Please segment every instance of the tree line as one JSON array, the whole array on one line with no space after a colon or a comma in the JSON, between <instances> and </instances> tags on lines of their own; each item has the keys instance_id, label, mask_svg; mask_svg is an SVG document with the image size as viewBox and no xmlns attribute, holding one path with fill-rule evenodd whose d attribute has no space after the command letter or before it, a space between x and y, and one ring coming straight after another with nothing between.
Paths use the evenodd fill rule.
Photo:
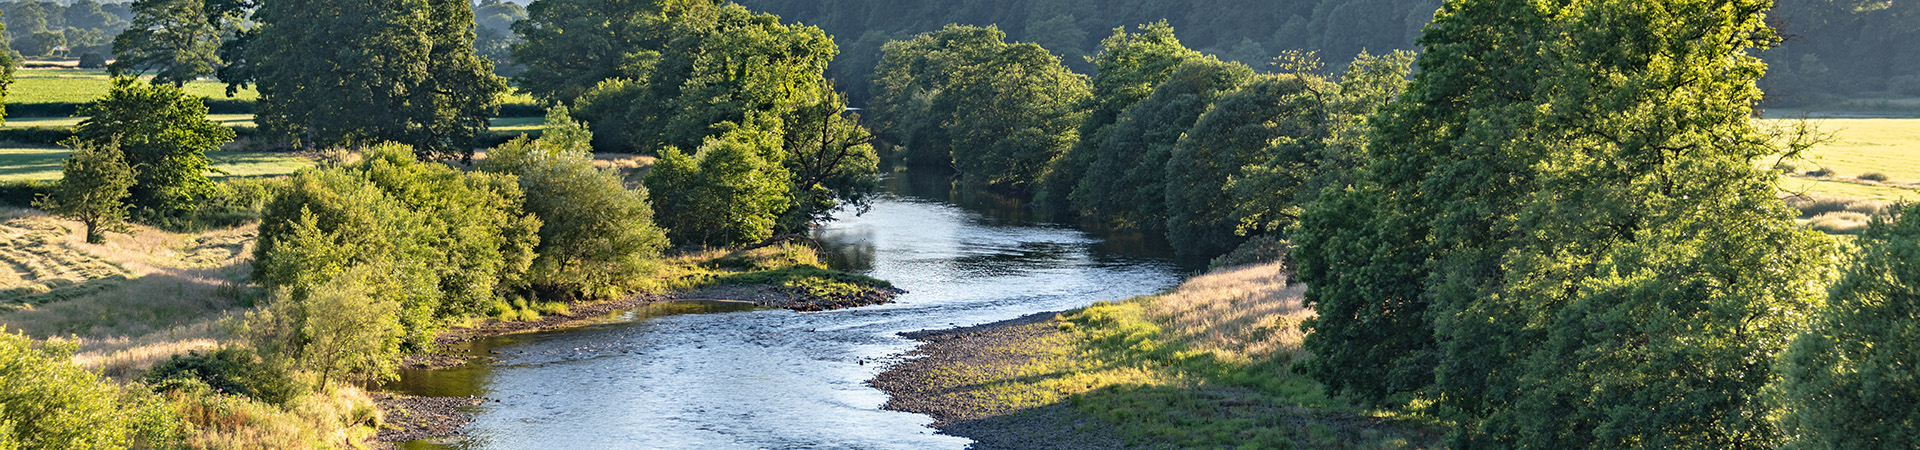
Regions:
<instances>
[{"instance_id":1,"label":"tree line","mask_svg":"<svg viewBox=\"0 0 1920 450\"><path fill-rule=\"evenodd\" d=\"M0 2L0 45L0 53L11 53L11 57L16 60L22 57L49 58L77 58L88 68L104 67L106 58L111 55L111 47L114 37L130 26L133 16L131 3L112 2L102 3L91 0L77 0L67 4L45 1Z\"/></svg>"},{"instance_id":2,"label":"tree line","mask_svg":"<svg viewBox=\"0 0 1920 450\"><path fill-rule=\"evenodd\" d=\"M1909 407L1920 387L1899 368L1919 360L1910 313L1919 297L1902 280L1920 275L1909 257L1914 207L1876 219L1872 236L1852 248L1798 225L1776 191L1780 175L1761 160L1805 154L1816 135L1760 129L1751 118L1763 100L1764 51L1786 40L1768 22L1768 1L1605 1L1449 0L1419 41L1424 54L1362 55L1333 77L1308 53L1276 57L1270 74L1183 47L1164 22L1115 32L1091 61L1101 69L1091 80L1048 78L1070 73L1058 58L1017 59L1022 47L994 27L951 26L886 44L871 81L876 129L908 164L954 167L964 180L1037 197L1046 208L1124 227L1162 231L1181 252L1216 255L1262 234L1286 241L1317 318L1304 324L1310 359L1298 369L1342 395L1376 406L1413 409L1448 423L1448 444L1458 448L1902 448L1916 444L1920 420Z\"/></svg>"}]
</instances>

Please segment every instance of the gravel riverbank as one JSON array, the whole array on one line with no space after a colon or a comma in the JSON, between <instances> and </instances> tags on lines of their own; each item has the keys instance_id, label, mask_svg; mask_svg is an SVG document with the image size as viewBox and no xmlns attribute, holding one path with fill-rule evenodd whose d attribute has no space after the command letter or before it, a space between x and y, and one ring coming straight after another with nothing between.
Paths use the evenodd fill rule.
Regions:
<instances>
[{"instance_id":1,"label":"gravel riverbank","mask_svg":"<svg viewBox=\"0 0 1920 450\"><path fill-rule=\"evenodd\" d=\"M959 374L1007 374L1041 356L1033 344L1063 334L1052 321L1059 313L1051 312L972 327L901 334L925 343L868 383L892 396L884 409L925 414L937 420L932 426L943 433L975 440L972 450L1025 449L1107 449L1123 447L1117 431L1104 421L1094 418L1065 403L1014 409L998 402L984 379Z\"/></svg>"}]
</instances>

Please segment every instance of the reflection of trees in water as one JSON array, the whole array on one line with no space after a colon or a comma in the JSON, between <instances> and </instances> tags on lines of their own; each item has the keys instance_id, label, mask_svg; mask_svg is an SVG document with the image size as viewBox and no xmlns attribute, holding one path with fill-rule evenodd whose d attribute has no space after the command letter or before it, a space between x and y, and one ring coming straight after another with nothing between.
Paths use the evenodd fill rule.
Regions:
<instances>
[{"instance_id":1,"label":"reflection of trees in water","mask_svg":"<svg viewBox=\"0 0 1920 450\"><path fill-rule=\"evenodd\" d=\"M1036 268L1060 267L1062 262L1077 257L1081 246L1072 244L1049 242L1023 242L1016 246L997 248L995 253L966 255L954 258L948 261L947 266L955 273L971 276L993 277L1023 275ZM967 248L989 248L982 246L968 245Z\"/></svg>"},{"instance_id":2,"label":"reflection of trees in water","mask_svg":"<svg viewBox=\"0 0 1920 450\"><path fill-rule=\"evenodd\" d=\"M864 272L873 270L876 257L876 247L873 243L875 239L871 231L837 231L816 232L816 238L821 242L824 260L832 269L845 271Z\"/></svg>"}]
</instances>

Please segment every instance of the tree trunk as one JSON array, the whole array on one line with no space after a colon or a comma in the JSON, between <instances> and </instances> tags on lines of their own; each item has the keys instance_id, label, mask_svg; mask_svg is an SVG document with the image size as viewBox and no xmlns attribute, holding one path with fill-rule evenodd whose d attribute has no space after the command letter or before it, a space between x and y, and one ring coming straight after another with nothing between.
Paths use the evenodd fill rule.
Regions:
<instances>
[{"instance_id":1,"label":"tree trunk","mask_svg":"<svg viewBox=\"0 0 1920 450\"><path fill-rule=\"evenodd\" d=\"M84 221L86 232L86 242L90 244L104 244L105 240L104 235L99 228L99 224L97 218Z\"/></svg>"}]
</instances>

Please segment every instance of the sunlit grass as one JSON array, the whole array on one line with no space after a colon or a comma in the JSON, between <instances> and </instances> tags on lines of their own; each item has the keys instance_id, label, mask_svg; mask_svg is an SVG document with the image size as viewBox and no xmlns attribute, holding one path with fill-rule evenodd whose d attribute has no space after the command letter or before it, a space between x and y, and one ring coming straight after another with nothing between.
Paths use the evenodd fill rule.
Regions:
<instances>
[{"instance_id":1,"label":"sunlit grass","mask_svg":"<svg viewBox=\"0 0 1920 450\"><path fill-rule=\"evenodd\" d=\"M96 99L107 93L111 87L111 80L104 70L34 69L16 70L15 82L9 89L7 100L8 104L54 103L85 103ZM211 80L198 80L186 84L182 89L191 95L211 99L224 100L229 98L226 94L226 84ZM249 88L237 91L233 99L251 101L259 96L255 90ZM8 126L17 118L8 116Z\"/></svg>"},{"instance_id":2,"label":"sunlit grass","mask_svg":"<svg viewBox=\"0 0 1920 450\"><path fill-rule=\"evenodd\" d=\"M967 391L971 401L1000 412L1064 402L1116 426L1132 448L1418 448L1435 446L1436 435L1426 426L1361 410L1327 395L1319 383L1289 370L1294 362L1305 358L1297 323L1313 315L1301 305L1303 288L1287 286L1277 263L1226 269L1191 280L1169 293L1114 303L1101 303L1062 315L1052 324L1063 333L982 350L1021 357L1029 363L1006 367L952 366L934 374L942 385L981 387Z\"/></svg>"},{"instance_id":3,"label":"sunlit grass","mask_svg":"<svg viewBox=\"0 0 1920 450\"><path fill-rule=\"evenodd\" d=\"M206 153L215 168L226 174L210 174L213 178L274 176L291 174L315 164L314 160L288 153L242 152L215 151ZM32 146L0 147L0 181L58 180L61 176L62 162L70 152L61 147Z\"/></svg>"}]
</instances>

